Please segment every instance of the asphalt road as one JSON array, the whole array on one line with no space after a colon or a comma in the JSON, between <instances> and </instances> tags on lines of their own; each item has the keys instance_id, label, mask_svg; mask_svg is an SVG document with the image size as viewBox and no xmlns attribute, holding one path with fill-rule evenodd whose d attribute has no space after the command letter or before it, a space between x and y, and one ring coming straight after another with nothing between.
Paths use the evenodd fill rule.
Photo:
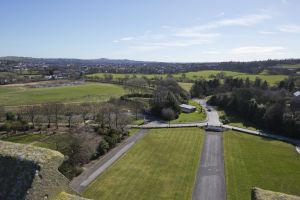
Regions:
<instances>
[{"instance_id":1,"label":"asphalt road","mask_svg":"<svg viewBox=\"0 0 300 200\"><path fill-rule=\"evenodd\" d=\"M70 186L72 189L79 193L83 192L91 183L109 167L125 153L132 147L134 143L141 139L146 134L148 130L142 129L139 132L132 136L126 139L126 140L116 147L103 156L101 159L97 160L94 164L89 167L81 174L77 177L76 177L71 181Z\"/></svg>"},{"instance_id":2,"label":"asphalt road","mask_svg":"<svg viewBox=\"0 0 300 200\"><path fill-rule=\"evenodd\" d=\"M206 132L205 139L205 143L203 148L200 162L199 167L196 178L196 184L195 182L192 198L192 200L226 200L226 189L224 171L224 164L223 145L222 132Z\"/></svg>"},{"instance_id":3,"label":"asphalt road","mask_svg":"<svg viewBox=\"0 0 300 200\"><path fill-rule=\"evenodd\" d=\"M207 115L207 121L208 125L213 126L219 126L223 123L220 122L218 112L211 106L207 105L206 101L203 99L192 99L201 105L206 111Z\"/></svg>"}]
</instances>

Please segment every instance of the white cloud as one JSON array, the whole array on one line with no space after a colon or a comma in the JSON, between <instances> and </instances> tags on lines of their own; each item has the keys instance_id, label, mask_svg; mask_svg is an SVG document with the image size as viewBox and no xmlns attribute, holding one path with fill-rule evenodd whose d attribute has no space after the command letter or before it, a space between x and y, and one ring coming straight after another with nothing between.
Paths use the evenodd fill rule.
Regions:
<instances>
[{"instance_id":1,"label":"white cloud","mask_svg":"<svg viewBox=\"0 0 300 200\"><path fill-rule=\"evenodd\" d=\"M217 17L221 17L225 15L225 12L220 12L220 13L215 16Z\"/></svg>"},{"instance_id":2,"label":"white cloud","mask_svg":"<svg viewBox=\"0 0 300 200\"><path fill-rule=\"evenodd\" d=\"M191 33L200 32L223 27L232 26L249 26L253 25L258 24L269 19L271 19L271 15L263 14L255 14L251 15L243 16L237 18L225 19L212 22L202 25L185 28L181 29L181 32Z\"/></svg>"},{"instance_id":3,"label":"white cloud","mask_svg":"<svg viewBox=\"0 0 300 200\"><path fill-rule=\"evenodd\" d=\"M220 26L231 26L235 25L240 26L248 26L257 24L262 22L266 20L271 18L271 16L266 14L253 14L255 15L242 16L242 17L230 19L222 20L216 23Z\"/></svg>"},{"instance_id":4,"label":"white cloud","mask_svg":"<svg viewBox=\"0 0 300 200\"><path fill-rule=\"evenodd\" d=\"M279 29L281 32L292 33L300 33L300 25L290 24L288 25L284 25L279 27Z\"/></svg>"},{"instance_id":5,"label":"white cloud","mask_svg":"<svg viewBox=\"0 0 300 200\"><path fill-rule=\"evenodd\" d=\"M134 37L124 37L119 40L121 41L131 41L135 39Z\"/></svg>"},{"instance_id":6,"label":"white cloud","mask_svg":"<svg viewBox=\"0 0 300 200\"><path fill-rule=\"evenodd\" d=\"M220 52L216 51L203 51L201 52L202 54L215 55L220 54Z\"/></svg>"},{"instance_id":7,"label":"white cloud","mask_svg":"<svg viewBox=\"0 0 300 200\"><path fill-rule=\"evenodd\" d=\"M288 0L280 0L283 4L288 5L290 4Z\"/></svg>"},{"instance_id":8,"label":"white cloud","mask_svg":"<svg viewBox=\"0 0 300 200\"><path fill-rule=\"evenodd\" d=\"M241 47L233 49L231 51L232 54L264 54L275 53L279 53L286 49L285 48L280 46L249 46L247 47Z\"/></svg>"},{"instance_id":9,"label":"white cloud","mask_svg":"<svg viewBox=\"0 0 300 200\"><path fill-rule=\"evenodd\" d=\"M259 33L265 35L269 35L276 34L276 32L270 31L259 31Z\"/></svg>"},{"instance_id":10,"label":"white cloud","mask_svg":"<svg viewBox=\"0 0 300 200\"><path fill-rule=\"evenodd\" d=\"M160 33L154 33L148 30L144 34L137 36L124 37L117 40L119 43L126 42L132 49L145 50L153 50L165 48L175 48L194 46L205 45L215 43L221 34L211 30L217 29L222 27L233 26L249 26L257 24L271 18L271 16L266 14L254 14L252 15L248 15L235 18L226 19L222 19L214 21L204 24L196 26L177 28L172 27L165 25L161 27ZM224 13L220 13L220 15L224 16Z\"/></svg>"}]
</instances>

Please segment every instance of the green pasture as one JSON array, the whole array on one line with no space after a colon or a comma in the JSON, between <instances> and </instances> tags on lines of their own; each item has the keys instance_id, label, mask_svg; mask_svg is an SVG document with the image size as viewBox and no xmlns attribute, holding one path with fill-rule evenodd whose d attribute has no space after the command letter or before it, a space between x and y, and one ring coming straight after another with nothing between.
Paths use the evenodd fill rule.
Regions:
<instances>
[{"instance_id":1,"label":"green pasture","mask_svg":"<svg viewBox=\"0 0 300 200\"><path fill-rule=\"evenodd\" d=\"M247 77L252 81L253 81L258 77L262 79L262 80L266 80L271 86L288 77L285 75L269 75L265 73L259 74L257 75L238 72L229 71L211 70L202 70L204 71L189 72L185 73L186 78L191 79L189 80L206 79L211 79L215 76L221 72L223 72L225 76L231 76L237 78L235 77L246 79ZM145 77L149 79L159 78L163 78L167 77L167 74L111 74L114 80L115 79L120 79L137 77L142 78L140 77ZM96 73L94 74L90 74L86 76L88 77L100 78L104 78L104 77L106 73ZM179 73L171 75L175 78L180 78L182 77L182 73ZM188 89L190 87L187 85L183 85L184 89Z\"/></svg>"},{"instance_id":2,"label":"green pasture","mask_svg":"<svg viewBox=\"0 0 300 200\"><path fill-rule=\"evenodd\" d=\"M0 86L0 106L14 106L32 104L38 104L51 102L68 103L93 102L98 102L105 101L112 97L118 97L124 94L125 92L122 86L112 84L98 83L85 83L87 84L68 86L53 87L43 88L31 88L27 86Z\"/></svg>"}]
</instances>

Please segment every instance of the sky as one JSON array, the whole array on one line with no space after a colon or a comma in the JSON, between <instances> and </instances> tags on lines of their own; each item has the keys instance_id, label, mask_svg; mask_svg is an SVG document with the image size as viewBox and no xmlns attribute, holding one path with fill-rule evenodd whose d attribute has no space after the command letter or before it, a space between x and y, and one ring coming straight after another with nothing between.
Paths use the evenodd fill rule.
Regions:
<instances>
[{"instance_id":1,"label":"sky","mask_svg":"<svg viewBox=\"0 0 300 200\"><path fill-rule=\"evenodd\" d=\"M291 58L300 58L300 0L253 0L249 1L237 0L25 0L1 0L0 5L0 56L20 56L46 58L73 58L92 59L96 58L127 59L149 61L188 62L250 61L257 60Z\"/></svg>"}]
</instances>

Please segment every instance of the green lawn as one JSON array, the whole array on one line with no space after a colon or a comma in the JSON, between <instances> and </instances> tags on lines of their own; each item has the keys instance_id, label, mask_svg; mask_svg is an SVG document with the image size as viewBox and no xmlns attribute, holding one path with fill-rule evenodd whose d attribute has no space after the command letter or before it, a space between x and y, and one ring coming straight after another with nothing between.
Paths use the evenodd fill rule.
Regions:
<instances>
[{"instance_id":1,"label":"green lawn","mask_svg":"<svg viewBox=\"0 0 300 200\"><path fill-rule=\"evenodd\" d=\"M224 133L225 165L226 176L227 198L229 200L233 200L250 199L250 192L252 187L256 186L264 189L297 195L300 195L300 155L295 152L295 147L289 144L282 142L236 132L232 131L228 131Z\"/></svg>"},{"instance_id":2,"label":"green lawn","mask_svg":"<svg viewBox=\"0 0 300 200\"><path fill-rule=\"evenodd\" d=\"M252 74L248 74L239 72L228 71L212 70L201 70L203 71L189 72L185 73L187 78L192 79L190 80L205 79L211 79L216 75L221 72L222 72L227 76L231 76L245 79L249 76L249 79L253 81L258 77L262 79L262 80L266 80L270 85L273 85L282 80L286 78L289 78L285 75L276 75L260 74L256 75ZM125 78L126 76L130 78L131 78L135 75L137 77L146 77L150 79L157 78L164 78L168 75L166 74L111 74L113 77L113 79ZM88 77L93 77L104 78L105 73L97 73L95 74L90 74L86 76ZM173 74L173 77L178 78L182 76L182 72L177 74ZM182 88L187 89L191 86L186 85Z\"/></svg>"},{"instance_id":3,"label":"green lawn","mask_svg":"<svg viewBox=\"0 0 300 200\"><path fill-rule=\"evenodd\" d=\"M192 87L193 83L189 83L179 82L178 84L185 90L189 92Z\"/></svg>"},{"instance_id":4,"label":"green lawn","mask_svg":"<svg viewBox=\"0 0 300 200\"><path fill-rule=\"evenodd\" d=\"M140 129L136 128L133 128L129 129L129 136L130 136L134 135L140 131Z\"/></svg>"},{"instance_id":5,"label":"green lawn","mask_svg":"<svg viewBox=\"0 0 300 200\"><path fill-rule=\"evenodd\" d=\"M172 123L176 123L193 122L198 122L202 121L206 119L206 114L204 110L201 109L203 108L199 104L192 100L190 100L189 103L189 105L192 105L197 107L197 110L195 112L191 113L181 113L178 118L170 122Z\"/></svg>"},{"instance_id":6,"label":"green lawn","mask_svg":"<svg viewBox=\"0 0 300 200\"><path fill-rule=\"evenodd\" d=\"M96 200L130 200L134 199L155 200L161 199L170 200L190 200L192 195L193 188L201 150L203 141L203 130L194 128L181 128L177 129L158 129L152 130L127 153L93 183L84 192L82 196Z\"/></svg>"},{"instance_id":7,"label":"green lawn","mask_svg":"<svg viewBox=\"0 0 300 200\"><path fill-rule=\"evenodd\" d=\"M51 102L57 102L64 103L75 102L75 103L79 102L96 101L96 102L108 100L111 97L118 97L124 94L124 89L120 86L112 84L96 83L86 83L86 84L71 86L54 87L44 88L32 88L20 86L0 86L0 106L10 106L31 104L35 104Z\"/></svg>"}]
</instances>

